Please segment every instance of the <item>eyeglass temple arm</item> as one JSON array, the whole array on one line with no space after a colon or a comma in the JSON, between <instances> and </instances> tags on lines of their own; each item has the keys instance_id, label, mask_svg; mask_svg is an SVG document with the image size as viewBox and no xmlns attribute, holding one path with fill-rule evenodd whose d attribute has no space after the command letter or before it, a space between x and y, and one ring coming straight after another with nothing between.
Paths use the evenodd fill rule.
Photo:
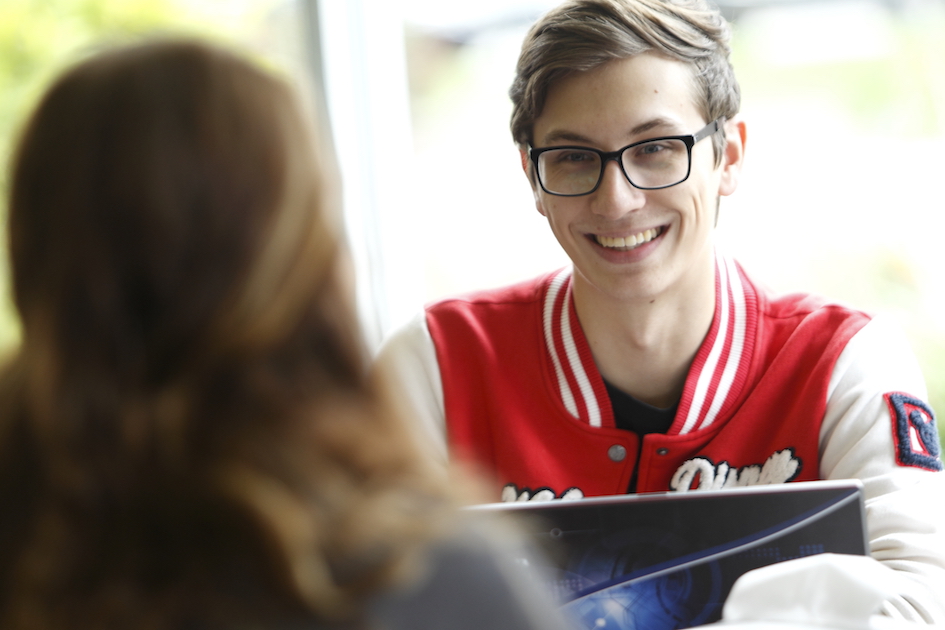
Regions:
<instances>
[{"instance_id":1,"label":"eyeglass temple arm","mask_svg":"<svg viewBox=\"0 0 945 630\"><path fill-rule=\"evenodd\" d=\"M719 131L721 129L725 119L721 117L706 125L706 126L694 135L694 139L696 142Z\"/></svg>"}]
</instances>

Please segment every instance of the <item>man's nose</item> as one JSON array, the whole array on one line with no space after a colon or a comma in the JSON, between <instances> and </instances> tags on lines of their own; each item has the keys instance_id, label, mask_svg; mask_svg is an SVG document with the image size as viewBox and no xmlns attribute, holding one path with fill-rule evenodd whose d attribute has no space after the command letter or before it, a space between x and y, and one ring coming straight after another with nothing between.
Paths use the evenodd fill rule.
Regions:
<instances>
[{"instance_id":1,"label":"man's nose","mask_svg":"<svg viewBox=\"0 0 945 630\"><path fill-rule=\"evenodd\" d=\"M604 165L602 179L598 188L593 194L592 208L595 213L606 218L615 219L620 217L629 212L642 208L646 201L645 191L639 189L632 185L626 176L620 163L615 159L610 159Z\"/></svg>"}]
</instances>

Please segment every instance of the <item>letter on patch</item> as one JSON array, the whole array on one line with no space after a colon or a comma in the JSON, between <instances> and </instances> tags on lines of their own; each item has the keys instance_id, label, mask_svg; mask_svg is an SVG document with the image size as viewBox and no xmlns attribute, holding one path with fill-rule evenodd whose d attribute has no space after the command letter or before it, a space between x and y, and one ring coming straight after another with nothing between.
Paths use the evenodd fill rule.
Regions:
<instances>
[{"instance_id":1,"label":"letter on patch","mask_svg":"<svg viewBox=\"0 0 945 630\"><path fill-rule=\"evenodd\" d=\"M899 465L916 467L934 471L944 470L940 455L940 444L935 422L934 413L928 404L921 400L904 393L894 392L884 395L891 413L893 434L896 451L896 458Z\"/></svg>"}]
</instances>

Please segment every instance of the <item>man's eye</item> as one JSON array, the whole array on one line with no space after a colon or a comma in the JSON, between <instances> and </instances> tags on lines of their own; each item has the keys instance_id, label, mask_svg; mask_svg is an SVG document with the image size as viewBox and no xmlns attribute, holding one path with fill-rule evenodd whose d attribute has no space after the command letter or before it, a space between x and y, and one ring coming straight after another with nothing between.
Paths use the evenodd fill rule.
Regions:
<instances>
[{"instance_id":1,"label":"man's eye","mask_svg":"<svg viewBox=\"0 0 945 630\"><path fill-rule=\"evenodd\" d=\"M638 146L637 155L650 155L658 153L667 150L668 147L660 143L648 143L639 147Z\"/></svg>"},{"instance_id":2,"label":"man's eye","mask_svg":"<svg viewBox=\"0 0 945 630\"><path fill-rule=\"evenodd\" d=\"M668 139L646 143L638 146L633 149L633 159L650 159L658 156L661 158L674 158L678 154L682 154L686 152L686 145L682 141L673 139Z\"/></svg>"},{"instance_id":3,"label":"man's eye","mask_svg":"<svg viewBox=\"0 0 945 630\"><path fill-rule=\"evenodd\" d=\"M577 163L590 161L595 159L597 155L584 151L561 151L556 157L556 162L561 163Z\"/></svg>"}]
</instances>

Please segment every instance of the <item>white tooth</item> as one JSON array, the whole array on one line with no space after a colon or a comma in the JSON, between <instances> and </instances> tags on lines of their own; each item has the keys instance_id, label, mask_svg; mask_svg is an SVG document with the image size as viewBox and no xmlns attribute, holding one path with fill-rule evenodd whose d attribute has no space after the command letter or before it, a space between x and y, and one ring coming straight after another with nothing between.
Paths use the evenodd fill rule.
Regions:
<instances>
[{"instance_id":1,"label":"white tooth","mask_svg":"<svg viewBox=\"0 0 945 630\"><path fill-rule=\"evenodd\" d=\"M649 242L657 237L660 233L658 229L648 229L640 233L623 238L619 237L612 237L598 236L597 239L599 244L605 247L616 249L630 247L635 247Z\"/></svg>"}]
</instances>

